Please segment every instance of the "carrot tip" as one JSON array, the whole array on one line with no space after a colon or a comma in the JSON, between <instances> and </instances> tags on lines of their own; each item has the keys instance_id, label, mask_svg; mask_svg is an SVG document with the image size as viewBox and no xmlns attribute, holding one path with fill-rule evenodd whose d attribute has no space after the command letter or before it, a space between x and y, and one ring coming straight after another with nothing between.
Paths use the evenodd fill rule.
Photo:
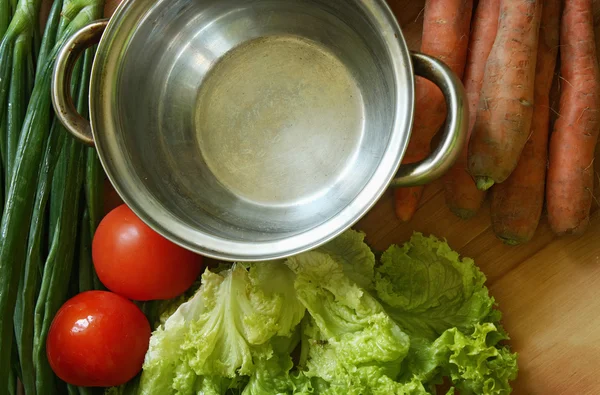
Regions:
<instances>
[{"instance_id":1,"label":"carrot tip","mask_svg":"<svg viewBox=\"0 0 600 395\"><path fill-rule=\"evenodd\" d=\"M402 222L407 223L411 221L413 216L413 213L411 212L396 212L396 217Z\"/></svg>"},{"instance_id":2,"label":"carrot tip","mask_svg":"<svg viewBox=\"0 0 600 395\"><path fill-rule=\"evenodd\" d=\"M476 177L476 185L479 190L484 191L488 190L490 188L495 184L494 180L489 177Z\"/></svg>"},{"instance_id":3,"label":"carrot tip","mask_svg":"<svg viewBox=\"0 0 600 395\"><path fill-rule=\"evenodd\" d=\"M588 224L589 223L585 222L576 227L570 228L562 228L554 226L551 225L551 228L556 235L559 236L581 236L586 231Z\"/></svg>"}]
</instances>

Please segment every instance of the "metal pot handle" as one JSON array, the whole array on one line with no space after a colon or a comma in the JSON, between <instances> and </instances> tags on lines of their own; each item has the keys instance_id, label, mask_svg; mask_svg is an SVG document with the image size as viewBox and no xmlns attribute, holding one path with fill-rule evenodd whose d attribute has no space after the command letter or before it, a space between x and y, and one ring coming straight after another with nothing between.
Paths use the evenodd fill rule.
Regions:
<instances>
[{"instance_id":1,"label":"metal pot handle","mask_svg":"<svg viewBox=\"0 0 600 395\"><path fill-rule=\"evenodd\" d=\"M414 51L411 55L415 74L431 81L440 88L446 101L447 115L439 145L428 158L418 162L401 165L396 176L391 183L391 187L404 187L424 185L440 177L451 168L460 155L462 148L466 142L469 116L464 88L459 78L442 62L432 57Z\"/></svg>"},{"instance_id":2,"label":"metal pot handle","mask_svg":"<svg viewBox=\"0 0 600 395\"><path fill-rule=\"evenodd\" d=\"M57 116L60 121L71 134L84 143L93 146L94 144L92 130L90 122L80 115L77 111L70 94L70 87L73 70L77 60L86 49L98 43L108 23L108 18L90 23L75 33L70 37L59 51L54 68L53 73L51 93L53 105Z\"/></svg>"}]
</instances>

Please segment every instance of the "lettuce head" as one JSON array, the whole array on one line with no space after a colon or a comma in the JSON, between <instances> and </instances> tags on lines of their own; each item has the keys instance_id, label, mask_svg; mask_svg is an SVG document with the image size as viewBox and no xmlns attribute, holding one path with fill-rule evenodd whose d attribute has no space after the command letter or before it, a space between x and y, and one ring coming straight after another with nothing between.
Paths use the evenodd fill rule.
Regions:
<instances>
[{"instance_id":1,"label":"lettuce head","mask_svg":"<svg viewBox=\"0 0 600 395\"><path fill-rule=\"evenodd\" d=\"M500 324L500 314L485 285L486 278L470 259L461 257L444 241L417 233L404 246L392 246L377 260L359 232L347 231L338 238L315 250L274 262L222 265L203 274L200 288L191 296L187 295L174 302L160 305L158 325L152 336L139 382L125 394L228 395L294 395L417 395L436 394L438 384L448 380L452 386L448 393L502 395L511 393L510 382L517 376L517 357L504 343L509 337Z\"/></svg>"}]
</instances>

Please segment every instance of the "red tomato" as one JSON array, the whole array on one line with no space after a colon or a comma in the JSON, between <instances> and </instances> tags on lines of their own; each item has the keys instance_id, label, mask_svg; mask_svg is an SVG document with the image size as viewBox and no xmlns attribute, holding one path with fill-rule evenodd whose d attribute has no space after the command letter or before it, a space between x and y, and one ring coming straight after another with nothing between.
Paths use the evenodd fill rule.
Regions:
<instances>
[{"instance_id":1,"label":"red tomato","mask_svg":"<svg viewBox=\"0 0 600 395\"><path fill-rule=\"evenodd\" d=\"M157 233L139 219L127 205L121 205L109 213L101 222L94 236L92 248L94 266L99 278L108 289L130 299L141 301L171 299L185 292L199 276L202 268L202 257L172 243Z\"/></svg>"},{"instance_id":2,"label":"red tomato","mask_svg":"<svg viewBox=\"0 0 600 395\"><path fill-rule=\"evenodd\" d=\"M104 387L121 385L135 377L142 367L145 355L148 349L151 330L148 320L139 308L132 302L114 293L102 291L88 291L80 294L67 301L59 310L50 327L46 343L46 350L49 363L56 375L66 382L77 386Z\"/></svg>"}]
</instances>

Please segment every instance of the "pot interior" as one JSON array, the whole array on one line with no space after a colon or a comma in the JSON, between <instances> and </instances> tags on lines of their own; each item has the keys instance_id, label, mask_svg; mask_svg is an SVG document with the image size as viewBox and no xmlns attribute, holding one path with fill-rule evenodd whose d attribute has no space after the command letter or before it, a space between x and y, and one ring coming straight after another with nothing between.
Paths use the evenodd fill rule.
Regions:
<instances>
[{"instance_id":1,"label":"pot interior","mask_svg":"<svg viewBox=\"0 0 600 395\"><path fill-rule=\"evenodd\" d=\"M396 170L408 138L412 93L406 58L398 56L404 43L395 38L396 45L390 49L390 31L381 30L381 14L370 14L374 1L322 0L163 0L141 9L139 5L124 6L116 16L124 20L128 11L129 33L119 45L117 38L103 40L100 47L123 46L112 63L117 76L109 83L105 75L102 85L110 85L109 99L100 104L110 107L111 119L94 126L98 148L103 152L105 167L125 200L149 216L158 210L182 226L217 239L253 243L272 243L309 232L341 216L346 227L374 202ZM353 205L353 219L346 210ZM159 219L154 225L164 227ZM140 204L140 198L151 205Z\"/></svg>"}]
</instances>

